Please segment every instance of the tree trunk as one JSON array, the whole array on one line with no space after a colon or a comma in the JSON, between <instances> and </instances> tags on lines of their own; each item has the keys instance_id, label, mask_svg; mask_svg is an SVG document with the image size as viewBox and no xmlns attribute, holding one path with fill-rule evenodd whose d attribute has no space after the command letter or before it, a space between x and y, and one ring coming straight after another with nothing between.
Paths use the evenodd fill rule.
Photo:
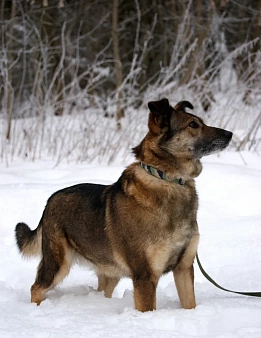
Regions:
<instances>
[{"instance_id":1,"label":"tree trunk","mask_svg":"<svg viewBox=\"0 0 261 338\"><path fill-rule=\"evenodd\" d=\"M113 50L115 65L116 77L117 103L116 120L119 121L124 116L124 112L122 106L122 90L121 88L123 75L122 77L122 65L120 57L119 47L118 34L118 0L113 0L112 17L112 34L113 46Z\"/></svg>"},{"instance_id":2,"label":"tree trunk","mask_svg":"<svg viewBox=\"0 0 261 338\"><path fill-rule=\"evenodd\" d=\"M61 46L62 42L60 39L55 37L55 17L57 14L57 9L55 8L48 7L48 1L46 6L43 10L41 18L41 35L42 41L48 41L49 57L49 62L53 65L50 69L48 80L45 84L47 87L51 86L50 90L46 89L45 96L44 100L51 100L54 108L54 114L58 116L63 115L64 111L64 102L63 81L62 70L60 66L60 60L62 56ZM45 97L47 93L50 97Z\"/></svg>"},{"instance_id":3,"label":"tree trunk","mask_svg":"<svg viewBox=\"0 0 261 338\"><path fill-rule=\"evenodd\" d=\"M251 78L253 78L253 76L256 70L256 67L258 67L257 60L258 52L260 51L261 45L260 41L261 31L261 0L257 0L255 3L256 8L256 13L254 17L254 26L252 40L259 38L259 40L253 47L251 51L250 57L251 64L247 63L245 66L245 73L250 67L250 71L248 75L246 80L248 89L246 91L244 95L243 100L246 104L251 105L252 105L253 101L252 103L251 92L252 92L251 87L255 87L259 85L257 83L249 83L249 81L251 82Z\"/></svg>"},{"instance_id":4,"label":"tree trunk","mask_svg":"<svg viewBox=\"0 0 261 338\"><path fill-rule=\"evenodd\" d=\"M195 3L195 8L194 12L195 18L195 27L194 25L195 32L195 36L197 39L197 44L195 50L191 54L187 63L187 69L183 77L180 81L180 85L188 84L191 80L194 73L198 78L202 78L201 81L208 81L208 76L202 77L206 69L206 65L204 63L205 56L204 53L204 42L209 32L213 16L214 9L213 8L214 4L212 3L208 4L209 12L207 16L203 11L207 11L207 8L203 8L202 0L196 0ZM208 89L206 94L203 93L201 100L202 105L204 110L207 111L211 105L211 101L215 101L213 96L210 90ZM203 90L203 83L197 90L201 93Z\"/></svg>"},{"instance_id":5,"label":"tree trunk","mask_svg":"<svg viewBox=\"0 0 261 338\"><path fill-rule=\"evenodd\" d=\"M7 43L6 42L7 50L7 66L8 68L7 73L6 100L7 116L8 122L7 126L6 139L10 141L11 134L11 130L13 111L13 97L12 76L12 62L13 58L12 51L12 45L13 31L16 12L16 0L12 0L12 4L10 21L10 25L8 30Z\"/></svg>"}]
</instances>

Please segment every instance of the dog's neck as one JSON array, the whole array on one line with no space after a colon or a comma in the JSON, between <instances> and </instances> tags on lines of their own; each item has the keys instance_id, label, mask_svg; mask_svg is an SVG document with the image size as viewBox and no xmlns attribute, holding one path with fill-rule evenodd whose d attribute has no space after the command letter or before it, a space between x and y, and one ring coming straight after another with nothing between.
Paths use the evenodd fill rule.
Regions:
<instances>
[{"instance_id":1,"label":"dog's neck","mask_svg":"<svg viewBox=\"0 0 261 338\"><path fill-rule=\"evenodd\" d=\"M166 174L166 173L160 170L155 168L152 166L145 164L142 162L140 162L141 167L147 172L151 175L157 178L165 180L171 183L175 183L180 185L184 185L186 181L181 178L171 177L167 175Z\"/></svg>"},{"instance_id":2,"label":"dog's neck","mask_svg":"<svg viewBox=\"0 0 261 338\"><path fill-rule=\"evenodd\" d=\"M199 159L188 157L184 154L184 156L178 155L180 156L174 156L174 155L164 151L164 149L159 150L158 145L156 141L152 139L148 144L146 137L138 146L133 149L135 156L138 161L151 166L165 173L167 176L175 178L182 178L183 181L188 181L197 177L201 173L202 169L202 165Z\"/></svg>"}]
</instances>

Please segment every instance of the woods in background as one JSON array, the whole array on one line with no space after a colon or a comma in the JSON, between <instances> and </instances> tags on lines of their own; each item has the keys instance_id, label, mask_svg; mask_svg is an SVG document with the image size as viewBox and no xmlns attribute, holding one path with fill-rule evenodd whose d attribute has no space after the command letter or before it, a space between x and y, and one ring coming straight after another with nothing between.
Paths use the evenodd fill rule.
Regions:
<instances>
[{"instance_id":1,"label":"woods in background","mask_svg":"<svg viewBox=\"0 0 261 338\"><path fill-rule=\"evenodd\" d=\"M256 100L256 91L260 96L261 65L260 46L261 24L261 0L94 0L38 0L32 1L10 0L2 0L0 6L0 86L1 114L6 116L9 122L6 131L6 139L10 138L12 118L27 116L40 116L44 106L52 105L54 115L70 114L75 105L79 105L102 109L105 116L114 115L118 121L123 117L126 107L131 106L136 108L143 104L143 97L148 97L154 92L154 99L169 95L183 86L194 93L204 111L209 111L216 101L215 94L219 89L220 73L225 64L229 64L236 74L236 84L242 94L242 99L245 104L254 105ZM113 112L107 110L108 105L116 107Z\"/></svg>"}]
</instances>

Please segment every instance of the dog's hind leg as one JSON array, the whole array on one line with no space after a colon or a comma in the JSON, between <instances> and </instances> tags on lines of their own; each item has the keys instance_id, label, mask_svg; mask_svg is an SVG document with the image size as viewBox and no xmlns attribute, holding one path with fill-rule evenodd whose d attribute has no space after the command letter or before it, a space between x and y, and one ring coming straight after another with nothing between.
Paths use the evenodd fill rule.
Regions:
<instances>
[{"instance_id":1,"label":"dog's hind leg","mask_svg":"<svg viewBox=\"0 0 261 338\"><path fill-rule=\"evenodd\" d=\"M98 274L98 286L97 291L104 291L104 294L106 298L111 298L113 293L114 289L118 283L120 279L116 277L109 277L103 274Z\"/></svg>"},{"instance_id":2,"label":"dog's hind leg","mask_svg":"<svg viewBox=\"0 0 261 338\"><path fill-rule=\"evenodd\" d=\"M43 301L46 293L53 288L60 282L62 281L69 272L71 266L72 260L72 254L66 239L64 238L60 238L57 236L53 236L51 240L50 238L45 242L43 242L43 256L38 268L36 279L34 283L31 288L31 302L36 303L38 306Z\"/></svg>"},{"instance_id":3,"label":"dog's hind leg","mask_svg":"<svg viewBox=\"0 0 261 338\"><path fill-rule=\"evenodd\" d=\"M181 260L178 265L173 272L174 274L174 278L179 297L181 304L184 309L191 309L196 307L195 295L194 292L194 272L193 263L196 253L199 239L199 235L195 235L191 240Z\"/></svg>"}]
</instances>

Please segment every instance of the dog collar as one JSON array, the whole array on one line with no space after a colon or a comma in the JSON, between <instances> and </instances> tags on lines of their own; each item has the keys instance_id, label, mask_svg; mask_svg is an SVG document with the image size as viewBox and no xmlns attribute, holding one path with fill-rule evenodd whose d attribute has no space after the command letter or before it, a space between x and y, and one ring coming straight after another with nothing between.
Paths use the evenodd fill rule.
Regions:
<instances>
[{"instance_id":1,"label":"dog collar","mask_svg":"<svg viewBox=\"0 0 261 338\"><path fill-rule=\"evenodd\" d=\"M157 177L157 178L165 180L171 183L175 183L180 185L184 185L185 183L185 181L181 178L173 178L168 176L163 172L162 171L155 168L149 165L143 164L145 163L140 162L141 167L147 172L151 175Z\"/></svg>"}]
</instances>

